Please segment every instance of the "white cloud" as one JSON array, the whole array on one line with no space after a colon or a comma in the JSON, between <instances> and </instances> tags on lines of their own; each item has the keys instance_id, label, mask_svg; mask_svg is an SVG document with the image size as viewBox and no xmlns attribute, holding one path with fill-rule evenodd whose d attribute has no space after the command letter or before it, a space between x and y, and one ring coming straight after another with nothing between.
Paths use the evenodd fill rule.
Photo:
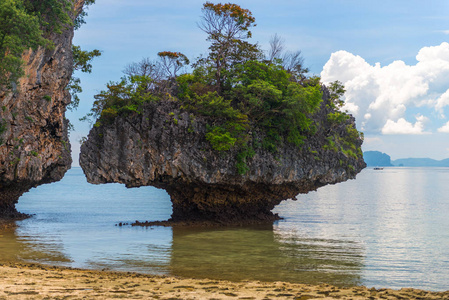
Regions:
<instances>
[{"instance_id":1,"label":"white cloud","mask_svg":"<svg viewBox=\"0 0 449 300\"><path fill-rule=\"evenodd\" d=\"M438 132L445 133L449 133L449 120L446 124L439 128L438 127Z\"/></svg>"},{"instance_id":2,"label":"white cloud","mask_svg":"<svg viewBox=\"0 0 449 300\"><path fill-rule=\"evenodd\" d=\"M382 143L382 139L379 137L365 137L364 140L364 146L376 145L376 146L381 143Z\"/></svg>"},{"instance_id":3,"label":"white cloud","mask_svg":"<svg viewBox=\"0 0 449 300\"><path fill-rule=\"evenodd\" d=\"M436 110L441 111L443 107L448 106L449 106L449 89L437 99L435 107Z\"/></svg>"},{"instance_id":4,"label":"white cloud","mask_svg":"<svg viewBox=\"0 0 449 300\"><path fill-rule=\"evenodd\" d=\"M449 30L442 30L443 33L449 35Z\"/></svg>"},{"instance_id":5,"label":"white cloud","mask_svg":"<svg viewBox=\"0 0 449 300\"><path fill-rule=\"evenodd\" d=\"M360 129L368 133L379 133L402 132L408 134L420 134L424 132L424 124L419 120L414 124L406 120L406 112L408 108L417 108L425 106L432 107L443 115L442 108L449 105L449 101L444 94L449 90L449 43L445 42L440 45L431 47L423 47L416 56L418 62L414 65L407 65L404 61L397 60L386 66L382 66L378 63L370 65L361 57L345 51L340 51L333 53L323 69L321 75L323 82L327 83L338 80L344 84L346 89L344 110L346 109L355 116Z\"/></svg>"},{"instance_id":6,"label":"white cloud","mask_svg":"<svg viewBox=\"0 0 449 300\"><path fill-rule=\"evenodd\" d=\"M407 121L403 118L399 118L397 122L391 120L387 120L387 121L382 129L382 133L385 134L423 134L424 132L424 123L428 121L429 120L425 117L424 116L420 116L416 117L417 121L413 124Z\"/></svg>"}]
</instances>

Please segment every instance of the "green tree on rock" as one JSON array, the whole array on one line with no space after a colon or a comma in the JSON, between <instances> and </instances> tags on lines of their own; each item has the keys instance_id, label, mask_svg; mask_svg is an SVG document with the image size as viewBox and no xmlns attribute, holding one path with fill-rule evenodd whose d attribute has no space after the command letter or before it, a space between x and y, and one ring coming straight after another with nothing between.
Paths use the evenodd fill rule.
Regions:
<instances>
[{"instance_id":1,"label":"green tree on rock","mask_svg":"<svg viewBox=\"0 0 449 300\"><path fill-rule=\"evenodd\" d=\"M84 73L92 73L92 65L91 63L94 58L101 56L101 51L96 49L91 51L82 50L80 46L72 45L73 61L73 71L80 71ZM80 99L78 94L82 92L81 82L80 78L76 77L72 75L68 87L67 87L71 94L72 98L70 105L69 104L68 109L72 110L76 109L79 105Z\"/></svg>"},{"instance_id":2,"label":"green tree on rock","mask_svg":"<svg viewBox=\"0 0 449 300\"><path fill-rule=\"evenodd\" d=\"M255 19L252 15L251 11L242 8L238 5L229 3L225 4L213 4L207 1L203 6L203 13L202 20L198 25L201 30L208 34L207 40L211 42L210 51L208 59L212 64L214 75L216 89L221 95L225 82L229 76L229 72L232 66L259 57L260 53L256 45L244 41L252 36L250 28L254 26Z\"/></svg>"}]
</instances>

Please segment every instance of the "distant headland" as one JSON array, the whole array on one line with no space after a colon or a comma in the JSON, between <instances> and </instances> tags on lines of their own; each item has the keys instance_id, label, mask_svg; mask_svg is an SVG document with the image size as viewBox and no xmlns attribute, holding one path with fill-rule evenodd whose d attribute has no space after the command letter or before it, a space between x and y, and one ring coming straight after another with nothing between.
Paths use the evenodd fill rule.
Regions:
<instances>
[{"instance_id":1,"label":"distant headland","mask_svg":"<svg viewBox=\"0 0 449 300\"><path fill-rule=\"evenodd\" d=\"M390 166L407 167L449 167L449 158L441 160L437 160L429 158L403 158L397 159L392 161L389 155L385 153L378 151L364 151L364 159L368 167L386 167Z\"/></svg>"}]
</instances>

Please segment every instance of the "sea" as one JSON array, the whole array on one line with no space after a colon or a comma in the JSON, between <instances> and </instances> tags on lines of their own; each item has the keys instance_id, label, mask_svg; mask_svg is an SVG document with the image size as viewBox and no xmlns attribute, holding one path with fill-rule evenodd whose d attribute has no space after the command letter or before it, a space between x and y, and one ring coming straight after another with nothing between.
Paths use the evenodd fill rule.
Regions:
<instances>
[{"instance_id":1,"label":"sea","mask_svg":"<svg viewBox=\"0 0 449 300\"><path fill-rule=\"evenodd\" d=\"M231 280L285 281L298 283L317 284L325 283L340 286L364 285L369 287L398 289L408 287L437 291L449 290L449 168L418 168L392 167L381 170L365 169L353 180L325 187L283 202L273 210L284 219L261 226L188 228L172 227L136 227L118 224L169 219L172 210L169 196L164 190L148 187L128 189L120 184L90 185L80 168L72 168L60 182L40 186L31 190L19 199L17 209L23 213L32 214L31 218L17 222L17 228L0 230L0 260L38 263L79 268L136 272L160 275Z\"/></svg>"}]
</instances>

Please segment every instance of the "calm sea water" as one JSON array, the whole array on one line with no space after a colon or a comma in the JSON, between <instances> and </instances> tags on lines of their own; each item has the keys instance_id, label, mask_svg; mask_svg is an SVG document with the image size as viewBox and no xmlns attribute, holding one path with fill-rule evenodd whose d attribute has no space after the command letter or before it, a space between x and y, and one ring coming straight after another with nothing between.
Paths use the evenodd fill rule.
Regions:
<instances>
[{"instance_id":1,"label":"calm sea water","mask_svg":"<svg viewBox=\"0 0 449 300\"><path fill-rule=\"evenodd\" d=\"M0 232L0 259L28 261L83 268L120 270L200 278L239 280L245 279L307 283L327 283L339 285L361 285L392 288L413 287L438 291L449 289L449 168L387 168L382 171L366 169L354 180L321 188L316 192L298 196L298 201L285 201L274 210L285 219L271 225L255 227L184 229L180 228L115 226L118 222L126 222L168 219L171 213L171 203L165 191L149 187L126 189L123 185L113 184L95 186L88 184L80 168L72 168L61 182L39 187L22 196L17 207L22 212L35 214L32 218L18 222L17 229Z\"/></svg>"}]
</instances>

